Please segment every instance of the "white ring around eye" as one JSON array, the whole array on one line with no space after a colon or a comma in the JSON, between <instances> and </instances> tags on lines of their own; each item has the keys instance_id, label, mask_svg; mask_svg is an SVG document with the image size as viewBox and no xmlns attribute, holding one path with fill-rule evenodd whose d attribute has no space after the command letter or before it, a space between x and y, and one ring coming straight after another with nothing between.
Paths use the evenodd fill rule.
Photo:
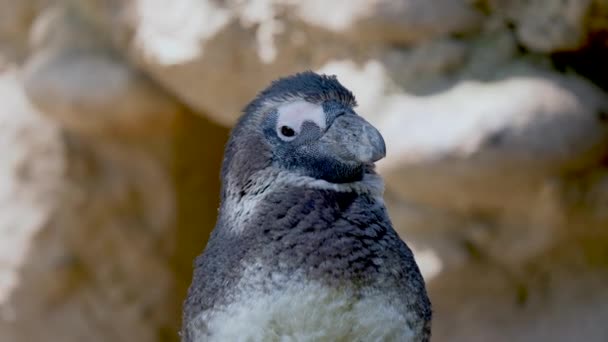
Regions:
<instances>
[{"instance_id":1,"label":"white ring around eye","mask_svg":"<svg viewBox=\"0 0 608 342\"><path fill-rule=\"evenodd\" d=\"M279 106L277 110L278 115L277 118L276 131L278 136L285 141L290 141L295 139L300 132L303 124L306 121L311 122L318 126L321 130L325 130L326 126L326 117L322 106L301 100ZM292 136L284 135L287 129L293 130L295 134Z\"/></svg>"}]
</instances>

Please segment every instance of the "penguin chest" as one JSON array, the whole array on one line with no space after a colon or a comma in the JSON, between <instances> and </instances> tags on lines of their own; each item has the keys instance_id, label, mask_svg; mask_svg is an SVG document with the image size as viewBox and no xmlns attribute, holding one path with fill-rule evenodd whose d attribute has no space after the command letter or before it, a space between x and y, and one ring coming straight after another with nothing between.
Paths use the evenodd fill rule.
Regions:
<instances>
[{"instance_id":1,"label":"penguin chest","mask_svg":"<svg viewBox=\"0 0 608 342\"><path fill-rule=\"evenodd\" d=\"M415 334L409 325L410 321L403 307L393 307L385 297L372 291L368 294L356 296L348 291L341 291L318 284L297 285L274 291L243 291L237 295L232 303L221 308L204 312L196 319L202 320L205 332L195 333L195 341L378 341L416 341Z\"/></svg>"}]
</instances>

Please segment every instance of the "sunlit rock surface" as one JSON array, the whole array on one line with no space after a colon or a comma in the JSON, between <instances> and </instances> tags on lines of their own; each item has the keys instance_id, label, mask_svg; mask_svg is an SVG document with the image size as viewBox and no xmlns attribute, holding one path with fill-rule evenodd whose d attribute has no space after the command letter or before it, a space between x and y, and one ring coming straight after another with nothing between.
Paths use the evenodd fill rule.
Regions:
<instances>
[{"instance_id":1,"label":"sunlit rock surface","mask_svg":"<svg viewBox=\"0 0 608 342\"><path fill-rule=\"evenodd\" d=\"M608 106L605 38L608 26L608 4L605 0L535 1L396 0L317 1L267 0L237 1L177 0L106 0L22 1L0 0L0 227L0 341L177 341L181 305L190 278L192 258L201 251L215 220L222 149L230 127L251 98L276 77L308 69L334 74L358 96L359 112L378 127L387 141L387 158L377 166L387 182L386 201L396 227L413 248L427 282L435 310L434 341L608 341L608 308Z\"/></svg>"}]
</instances>

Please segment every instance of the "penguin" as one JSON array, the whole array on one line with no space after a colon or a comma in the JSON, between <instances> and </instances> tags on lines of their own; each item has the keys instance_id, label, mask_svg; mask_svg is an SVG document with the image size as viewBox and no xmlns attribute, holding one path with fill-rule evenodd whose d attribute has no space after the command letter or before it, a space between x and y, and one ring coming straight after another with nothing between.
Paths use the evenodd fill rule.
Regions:
<instances>
[{"instance_id":1,"label":"penguin","mask_svg":"<svg viewBox=\"0 0 608 342\"><path fill-rule=\"evenodd\" d=\"M232 130L226 146L221 173L221 202L215 227L202 254L195 259L193 279L183 306L183 324L181 334L182 342L231 341L430 341L432 312L424 281L411 251L394 230L383 200L384 181L375 170L375 163L386 155L385 141L379 131L355 112L355 96L334 77L307 71L278 79L261 92L245 108L241 117Z\"/></svg>"}]
</instances>

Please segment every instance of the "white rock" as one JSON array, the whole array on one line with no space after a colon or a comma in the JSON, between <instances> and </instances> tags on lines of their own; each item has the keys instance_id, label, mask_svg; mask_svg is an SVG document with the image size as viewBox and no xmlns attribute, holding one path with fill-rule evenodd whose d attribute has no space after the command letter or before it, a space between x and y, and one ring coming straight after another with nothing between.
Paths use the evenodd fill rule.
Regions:
<instances>
[{"instance_id":1,"label":"white rock","mask_svg":"<svg viewBox=\"0 0 608 342\"><path fill-rule=\"evenodd\" d=\"M60 133L56 125L39 114L30 104L24 94L16 70L8 70L0 73L0 96L3 100L0 110L0 287L0 312L8 312L12 309L4 306L13 289L21 283L19 272L25 257L30 253L30 246L36 234L40 232L54 213L56 206L55 200L61 189L61 182L64 170L63 150ZM0 321L6 318L0 313Z\"/></svg>"}]
</instances>

